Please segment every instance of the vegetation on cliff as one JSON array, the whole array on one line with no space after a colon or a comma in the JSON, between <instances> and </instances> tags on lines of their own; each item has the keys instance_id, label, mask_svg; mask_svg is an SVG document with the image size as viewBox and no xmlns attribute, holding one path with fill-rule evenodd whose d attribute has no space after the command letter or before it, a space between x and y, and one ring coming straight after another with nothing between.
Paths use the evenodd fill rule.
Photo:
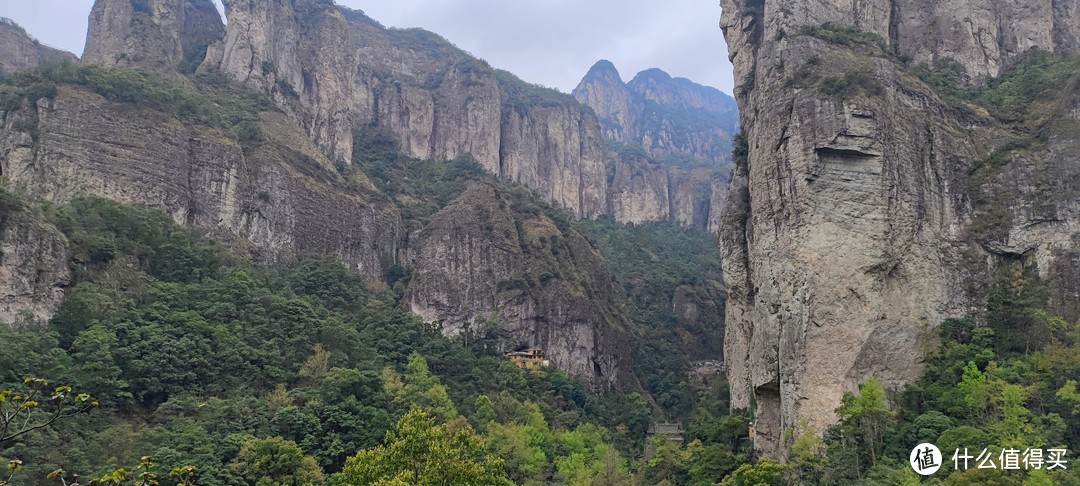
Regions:
<instances>
[{"instance_id":1,"label":"vegetation on cliff","mask_svg":"<svg viewBox=\"0 0 1080 486\"><path fill-rule=\"evenodd\" d=\"M636 371L644 386L666 415L682 420L688 417L698 404L700 390L693 383L690 374L693 359L719 359L722 347L723 293L720 281L719 256L714 236L700 230L681 227L672 222L661 222L638 225L622 225L607 219L592 221L580 221L577 226L597 247L609 265L615 283L626 295L627 314L633 319L640 334L636 340L634 363ZM695 319L687 319L678 315L674 305L680 302L679 289L687 293L694 310L702 313Z\"/></svg>"},{"instance_id":2,"label":"vegetation on cliff","mask_svg":"<svg viewBox=\"0 0 1080 486\"><path fill-rule=\"evenodd\" d=\"M13 384L30 375L48 375L54 382L79 383L82 390L101 398L102 412L70 419L63 427L40 431L0 445L3 457L23 460L22 478L42 478L55 468L104 475L112 466L137 464L140 456L152 454L164 470L191 464L198 468L198 484L233 484L240 477L259 480L258 457L270 450L303 451L299 465L335 473L358 451L382 444L385 432L411 409L425 409L443 423L461 415L471 418L478 430L517 430L532 413L534 424L543 423L552 437L530 473L550 477L592 467L607 454L595 448L614 444L629 450L627 433L594 425L647 423L649 410L641 399L604 400L557 371L524 372L495 353L494 336L475 336L467 343L448 339L396 306L400 297L388 288L366 282L339 264L326 260L307 261L279 270L254 267L189 229L174 226L165 215L100 200L78 200L69 207L41 207L41 216L69 236L73 249L72 265L79 280L48 327L3 332L4 349L0 355L3 384ZM566 450L556 438L588 429L594 438ZM493 437L483 447L512 447ZM572 455L577 462L558 465Z\"/></svg>"}]
</instances>

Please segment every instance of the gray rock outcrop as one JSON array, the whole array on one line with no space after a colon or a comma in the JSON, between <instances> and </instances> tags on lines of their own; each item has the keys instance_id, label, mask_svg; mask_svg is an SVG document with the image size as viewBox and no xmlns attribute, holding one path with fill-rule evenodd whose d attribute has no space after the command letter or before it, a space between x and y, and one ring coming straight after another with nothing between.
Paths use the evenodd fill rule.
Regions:
<instances>
[{"instance_id":1,"label":"gray rock outcrop","mask_svg":"<svg viewBox=\"0 0 1080 486\"><path fill-rule=\"evenodd\" d=\"M264 2L226 2L229 21L225 40L211 47L203 69L218 68L232 78L268 92L289 109L308 133L331 157L345 164L351 159L353 130L366 125L380 125L398 138L403 153L422 159L451 159L471 155L492 174L530 186L579 217L594 217L605 213L606 178L605 167L606 148L594 118L565 95L522 82L508 73L500 73L434 34L417 29L386 29L360 12L313 0Z\"/></svg>"},{"instance_id":2,"label":"gray rock outcrop","mask_svg":"<svg viewBox=\"0 0 1080 486\"><path fill-rule=\"evenodd\" d=\"M63 85L54 99L40 99L35 105L4 113L5 124L0 135L0 166L11 190L36 199L62 204L78 196L93 196L162 209L180 223L200 227L221 238L247 239L254 245L257 259L266 262L286 262L298 255L334 255L363 274L379 279L395 259L402 224L395 208L376 204L361 192L346 188L346 183L334 174L332 165L310 141L281 113L265 113L261 126L274 141L244 148L231 134L200 124L185 123L150 109L131 109L83 89ZM360 174L354 185L371 186Z\"/></svg>"},{"instance_id":3,"label":"gray rock outcrop","mask_svg":"<svg viewBox=\"0 0 1080 486\"><path fill-rule=\"evenodd\" d=\"M873 375L895 389L921 376L922 358L935 340L935 328L945 318L975 314L980 307L978 288L1001 262L1028 261L1055 288L1076 288L1056 276L1076 273L1075 244L1080 233L1079 138L1068 126L1077 118L1075 93L1067 89L1049 117L1069 122L1046 124L1046 151L1009 151L1004 142L1024 135L977 108L957 108L912 74L905 62L956 61L971 78L996 74L1030 48L1076 54L1080 12L1062 2L930 2L891 0L764 2L760 0L724 0L721 24L728 42L749 156L737 163L720 235L727 295L725 361L735 409L756 405L755 446L769 456L784 456L784 431L810 425L820 432L833 423L842 396ZM1000 147L1007 161L981 183L970 176ZM845 29L846 42L830 42L808 29ZM991 215L1001 216L990 235L979 230ZM978 202L985 193L995 202L992 209ZM1038 194L1054 194L1050 202Z\"/></svg>"},{"instance_id":4,"label":"gray rock outcrop","mask_svg":"<svg viewBox=\"0 0 1080 486\"><path fill-rule=\"evenodd\" d=\"M50 225L42 223L28 211L6 207L0 219L0 325L31 326L41 325L50 318L57 309L67 288L71 285L72 279L68 261L67 239L61 232Z\"/></svg>"},{"instance_id":5,"label":"gray rock outcrop","mask_svg":"<svg viewBox=\"0 0 1080 486\"><path fill-rule=\"evenodd\" d=\"M411 311L427 321L440 323L445 334L458 335L464 331L479 332L484 320L498 322L505 352L521 347L541 347L554 365L575 376L588 377L604 386L634 381L626 357L631 354L626 318L617 307L613 286L602 257L566 221L558 222L541 213L521 210L524 206L536 204L520 193L509 193L487 184L476 183L467 189L456 201L433 216L430 223L412 237L409 266L414 274L407 294Z\"/></svg>"},{"instance_id":6,"label":"gray rock outcrop","mask_svg":"<svg viewBox=\"0 0 1080 486\"><path fill-rule=\"evenodd\" d=\"M191 72L202 62L208 45L221 39L224 33L224 24L214 4L209 0L100 0L95 2L89 18L89 25L83 61L108 67L116 66L145 68L165 74L171 74L177 71Z\"/></svg>"},{"instance_id":7,"label":"gray rock outcrop","mask_svg":"<svg viewBox=\"0 0 1080 486\"><path fill-rule=\"evenodd\" d=\"M59 64L65 62L77 62L78 58L73 54L44 45L29 35L25 30L10 19L0 17L0 74L9 74L35 67L42 63Z\"/></svg>"},{"instance_id":8,"label":"gray rock outcrop","mask_svg":"<svg viewBox=\"0 0 1080 486\"><path fill-rule=\"evenodd\" d=\"M622 148L618 158L609 168L608 212L618 221L632 223L669 219L710 231L716 231L719 225L729 174L731 141L737 126L737 110L734 100L717 90L696 84L682 78L672 78L659 69L651 69L638 74L630 83L624 84L615 66L603 59L596 63L574 91L573 96L596 113L606 138Z\"/></svg>"}]
</instances>

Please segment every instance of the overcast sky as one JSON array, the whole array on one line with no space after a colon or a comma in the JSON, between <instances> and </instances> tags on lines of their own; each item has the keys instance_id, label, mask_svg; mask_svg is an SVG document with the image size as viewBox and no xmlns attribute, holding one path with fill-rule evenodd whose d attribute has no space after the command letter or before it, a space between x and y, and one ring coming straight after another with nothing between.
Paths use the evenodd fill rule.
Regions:
<instances>
[{"instance_id":1,"label":"overcast sky","mask_svg":"<svg viewBox=\"0 0 1080 486\"><path fill-rule=\"evenodd\" d=\"M626 82L641 70L657 67L673 74L732 93L733 80L722 35L718 26L720 11L717 0L506 0L338 0L339 4L362 10L383 25L397 27L422 27L440 34L458 46L500 68L513 72L525 80L569 92L596 60L607 59L615 63ZM44 43L80 54L84 45L87 19L93 0L0 0L0 16L10 17Z\"/></svg>"}]
</instances>

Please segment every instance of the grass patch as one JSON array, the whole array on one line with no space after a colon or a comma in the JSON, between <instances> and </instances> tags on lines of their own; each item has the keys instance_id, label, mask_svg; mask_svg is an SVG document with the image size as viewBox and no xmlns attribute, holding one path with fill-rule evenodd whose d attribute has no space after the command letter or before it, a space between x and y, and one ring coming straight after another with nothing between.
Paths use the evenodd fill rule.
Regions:
<instances>
[{"instance_id":1,"label":"grass patch","mask_svg":"<svg viewBox=\"0 0 1080 486\"><path fill-rule=\"evenodd\" d=\"M854 27L842 26L838 26L830 23L826 23L819 26L803 26L798 31L798 35L806 35L818 38L832 44L851 47L851 46L864 45L873 46L878 48L883 52L889 52L886 42L881 36L875 33L862 31Z\"/></svg>"},{"instance_id":2,"label":"grass patch","mask_svg":"<svg viewBox=\"0 0 1080 486\"><path fill-rule=\"evenodd\" d=\"M577 101L571 95L539 85L525 82L510 72L499 69L495 70L497 80L504 93L504 102L521 113L534 106L578 106Z\"/></svg>"},{"instance_id":3,"label":"grass patch","mask_svg":"<svg viewBox=\"0 0 1080 486\"><path fill-rule=\"evenodd\" d=\"M967 85L968 75L962 66L954 60L947 59L936 62L933 66L920 63L910 71L951 104L973 103L984 107L998 119L1008 122L1020 122L1037 120L1050 115L1055 102L1065 88L1074 84L1080 80L1080 57L1062 57L1046 51L1036 49L1025 54L996 78L984 80L974 85Z\"/></svg>"},{"instance_id":4,"label":"grass patch","mask_svg":"<svg viewBox=\"0 0 1080 486\"><path fill-rule=\"evenodd\" d=\"M860 92L870 96L881 96L884 92L884 86L875 78L867 67L859 67L845 72L839 75L824 76L821 80L819 85L822 92L828 95L846 99Z\"/></svg>"},{"instance_id":5,"label":"grass patch","mask_svg":"<svg viewBox=\"0 0 1080 486\"><path fill-rule=\"evenodd\" d=\"M44 98L51 99L57 97L59 85L81 86L113 102L132 105L162 113L175 118L186 124L197 124L224 129L243 143L261 139L257 112L274 109L273 103L264 96L249 89L233 85L218 71L195 77L197 89L179 84L161 75L139 68L107 68L91 65L65 64L48 64L9 76L0 90L0 109L11 111Z\"/></svg>"}]
</instances>

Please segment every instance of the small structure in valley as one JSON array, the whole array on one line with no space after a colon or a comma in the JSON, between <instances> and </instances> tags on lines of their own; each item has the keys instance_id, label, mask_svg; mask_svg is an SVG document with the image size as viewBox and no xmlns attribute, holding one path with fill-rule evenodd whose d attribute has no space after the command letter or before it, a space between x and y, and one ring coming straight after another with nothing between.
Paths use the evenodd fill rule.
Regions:
<instances>
[{"instance_id":1,"label":"small structure in valley","mask_svg":"<svg viewBox=\"0 0 1080 486\"><path fill-rule=\"evenodd\" d=\"M650 427L646 435L645 444L644 459L647 460L651 459L655 452L656 438L663 440L675 442L681 445L683 441L683 434L685 431L680 423L666 423L654 422Z\"/></svg>"},{"instance_id":2,"label":"small structure in valley","mask_svg":"<svg viewBox=\"0 0 1080 486\"><path fill-rule=\"evenodd\" d=\"M546 359L542 349L534 348L529 348L524 350L505 353L504 356L514 364L520 368L525 369L531 369L543 367L549 367L550 361Z\"/></svg>"}]
</instances>

